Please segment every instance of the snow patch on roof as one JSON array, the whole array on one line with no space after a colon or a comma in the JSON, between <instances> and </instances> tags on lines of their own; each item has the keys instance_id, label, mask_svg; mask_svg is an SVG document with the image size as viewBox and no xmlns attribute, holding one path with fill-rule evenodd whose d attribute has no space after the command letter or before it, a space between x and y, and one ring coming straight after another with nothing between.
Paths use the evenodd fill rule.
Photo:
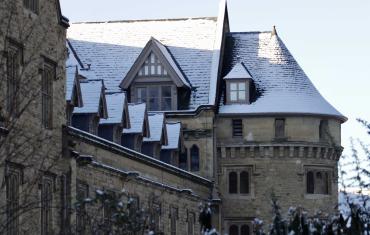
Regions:
<instances>
[{"instance_id":1,"label":"snow patch on roof","mask_svg":"<svg viewBox=\"0 0 370 235\"><path fill-rule=\"evenodd\" d=\"M66 101L71 101L72 99L73 89L75 85L75 81L77 68L76 66L71 66L73 67L66 67Z\"/></svg>"},{"instance_id":2,"label":"snow patch on roof","mask_svg":"<svg viewBox=\"0 0 370 235\"><path fill-rule=\"evenodd\" d=\"M222 114L257 114L280 113L323 115L334 116L345 121L346 118L340 113L324 99L303 71L284 44L277 35L271 35L271 32L254 32L252 33L232 33L228 35L226 43L225 55L226 65L223 72L228 72L237 62L243 62L248 69L255 83L256 88L260 93L256 100L249 105L238 104L224 105L221 101L219 112Z\"/></svg>"},{"instance_id":3,"label":"snow patch on roof","mask_svg":"<svg viewBox=\"0 0 370 235\"><path fill-rule=\"evenodd\" d=\"M123 129L123 133L126 134L133 134L142 133L143 131L144 120L145 118L146 104L144 103L134 104L130 103L128 105L131 128L127 129Z\"/></svg>"},{"instance_id":4,"label":"snow patch on roof","mask_svg":"<svg viewBox=\"0 0 370 235\"><path fill-rule=\"evenodd\" d=\"M150 133L150 137L147 137L143 138L143 141L146 142L159 142L161 141L164 125L164 113L148 113L148 117Z\"/></svg>"},{"instance_id":5,"label":"snow patch on roof","mask_svg":"<svg viewBox=\"0 0 370 235\"><path fill-rule=\"evenodd\" d=\"M81 90L83 103L83 107L75 107L73 111L73 113L98 113L99 111L99 107L102 90L103 86L103 82L100 80L94 80L92 81L82 82L81 80L80 84Z\"/></svg>"},{"instance_id":6,"label":"snow patch on roof","mask_svg":"<svg viewBox=\"0 0 370 235\"><path fill-rule=\"evenodd\" d=\"M243 64L244 63L237 63L232 69L224 78L225 79L252 79L252 77L248 71Z\"/></svg>"},{"instance_id":7,"label":"snow patch on roof","mask_svg":"<svg viewBox=\"0 0 370 235\"><path fill-rule=\"evenodd\" d=\"M123 121L123 114L125 105L126 95L126 94L122 92L120 93L114 93L106 94L105 96L107 105L108 113L108 118L106 119L100 119L100 124L121 124Z\"/></svg>"},{"instance_id":8,"label":"snow patch on roof","mask_svg":"<svg viewBox=\"0 0 370 235\"><path fill-rule=\"evenodd\" d=\"M166 123L167 134L168 140L168 144L162 146L162 149L178 149L179 147L180 137L181 127L181 123L177 122L178 123Z\"/></svg>"}]
</instances>

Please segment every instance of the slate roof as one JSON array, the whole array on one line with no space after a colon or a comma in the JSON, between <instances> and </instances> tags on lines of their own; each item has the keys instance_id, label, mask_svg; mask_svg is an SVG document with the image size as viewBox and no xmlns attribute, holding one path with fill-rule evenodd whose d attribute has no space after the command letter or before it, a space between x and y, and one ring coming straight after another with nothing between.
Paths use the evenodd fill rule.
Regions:
<instances>
[{"instance_id":1,"label":"slate roof","mask_svg":"<svg viewBox=\"0 0 370 235\"><path fill-rule=\"evenodd\" d=\"M97 77L103 79L107 89L110 91L115 91L119 90L119 84L125 76L148 41L152 36L163 44L193 88L189 109L193 109L200 105L209 103L211 73L213 60L213 51L216 38L217 18L203 17L205 18L194 18L159 20L125 21L86 23L78 23L72 24L68 31L68 39L81 60L83 64L91 64L91 70L95 73Z\"/></svg>"},{"instance_id":2,"label":"slate roof","mask_svg":"<svg viewBox=\"0 0 370 235\"><path fill-rule=\"evenodd\" d=\"M77 71L77 67L76 66L66 67L66 101L71 101L72 98L73 88L75 85L75 80Z\"/></svg>"},{"instance_id":3,"label":"slate roof","mask_svg":"<svg viewBox=\"0 0 370 235\"><path fill-rule=\"evenodd\" d=\"M83 107L75 107L73 111L74 115L76 113L99 113L99 107L101 94L103 85L103 81L101 80L91 80L84 82L80 82L81 93L83 102Z\"/></svg>"},{"instance_id":4,"label":"slate roof","mask_svg":"<svg viewBox=\"0 0 370 235\"><path fill-rule=\"evenodd\" d=\"M252 77L249 72L242 63L238 62L240 63L235 64L231 70L224 78L225 79L252 79Z\"/></svg>"},{"instance_id":5,"label":"slate roof","mask_svg":"<svg viewBox=\"0 0 370 235\"><path fill-rule=\"evenodd\" d=\"M126 94L122 92L118 93L111 93L105 94L106 101L107 105L108 117L107 119L100 119L100 124L119 124L123 123L123 118L124 118L123 114L126 100Z\"/></svg>"},{"instance_id":6,"label":"slate roof","mask_svg":"<svg viewBox=\"0 0 370 235\"><path fill-rule=\"evenodd\" d=\"M147 137L143 138L143 141L146 142L160 142L162 137L162 134L164 126L164 113L148 113L148 117L150 133L150 137Z\"/></svg>"},{"instance_id":7,"label":"slate roof","mask_svg":"<svg viewBox=\"0 0 370 235\"><path fill-rule=\"evenodd\" d=\"M141 103L137 104L130 103L128 106L130 122L131 127L128 129L123 129L123 133L126 134L134 134L141 133L143 132L143 128L145 116L146 107L146 103Z\"/></svg>"},{"instance_id":8,"label":"slate roof","mask_svg":"<svg viewBox=\"0 0 370 235\"><path fill-rule=\"evenodd\" d=\"M273 35L269 32L249 32L247 33L231 33L227 36L223 74L227 74L236 63L243 62L249 71L254 80L257 91L256 100L249 105L237 104L225 105L221 101L219 112L222 114L273 114L278 113L291 114L326 115L333 116L342 120L347 119L325 100L318 91L298 64L277 34Z\"/></svg>"},{"instance_id":9,"label":"slate roof","mask_svg":"<svg viewBox=\"0 0 370 235\"><path fill-rule=\"evenodd\" d=\"M180 138L181 127L181 123L177 122L178 123L166 123L167 135L168 140L168 144L162 146L162 149L170 150L173 149L177 149L181 146L179 146Z\"/></svg>"}]
</instances>

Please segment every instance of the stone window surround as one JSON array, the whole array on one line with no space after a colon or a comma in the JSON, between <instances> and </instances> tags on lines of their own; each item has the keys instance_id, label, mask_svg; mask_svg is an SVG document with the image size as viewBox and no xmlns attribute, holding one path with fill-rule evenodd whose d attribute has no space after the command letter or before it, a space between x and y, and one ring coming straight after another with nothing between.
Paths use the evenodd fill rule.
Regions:
<instances>
[{"instance_id":1,"label":"stone window surround","mask_svg":"<svg viewBox=\"0 0 370 235\"><path fill-rule=\"evenodd\" d=\"M48 234L53 233L53 226L54 228L53 221L54 214L53 207L54 209L53 201L54 203L53 196L53 195L55 191L55 175L51 173L45 172L42 177L40 182L41 186L40 194L41 204L41 234ZM48 202L45 201L50 197L50 201ZM50 188L49 190L45 187L49 186ZM49 192L50 189L51 195L50 196ZM49 217L50 218L45 218L45 217ZM50 208L46 207L50 206Z\"/></svg>"},{"instance_id":2,"label":"stone window surround","mask_svg":"<svg viewBox=\"0 0 370 235\"><path fill-rule=\"evenodd\" d=\"M36 15L39 14L39 0L23 0L23 4L24 8Z\"/></svg>"},{"instance_id":3,"label":"stone window surround","mask_svg":"<svg viewBox=\"0 0 370 235\"><path fill-rule=\"evenodd\" d=\"M333 190L332 187L334 179L334 168L330 166L322 165L305 165L303 166L304 172L304 185L303 189L304 191L304 195L305 199L318 199L322 198L331 197L332 195ZM307 172L309 171L314 171L329 172L328 186L328 190L329 190L328 194L311 194L307 193Z\"/></svg>"},{"instance_id":4,"label":"stone window surround","mask_svg":"<svg viewBox=\"0 0 370 235\"><path fill-rule=\"evenodd\" d=\"M250 104L250 96L249 91L250 87L250 83L249 79L234 79L232 80L227 80L226 83L226 103L229 104ZM237 89L238 92L237 97L238 95L237 100L232 101L231 98L231 84L235 84L236 82L236 84L243 83L245 84L245 99L239 99L239 89Z\"/></svg>"},{"instance_id":5,"label":"stone window surround","mask_svg":"<svg viewBox=\"0 0 370 235\"><path fill-rule=\"evenodd\" d=\"M238 165L232 164L234 165L223 165L223 171L225 186L225 191L227 195L231 198L254 198L254 192L253 179L254 168L256 168L252 165ZM247 194L243 194L239 193L240 191L240 173L242 172L245 171L249 173L249 193ZM238 177L237 176L238 181L237 182L237 193L229 193L229 173L232 172L236 172Z\"/></svg>"},{"instance_id":6,"label":"stone window surround","mask_svg":"<svg viewBox=\"0 0 370 235\"><path fill-rule=\"evenodd\" d=\"M178 207L174 206L175 205L170 205L169 211L170 225L170 234L172 235L176 235L178 230L177 228L178 228L179 211Z\"/></svg>"},{"instance_id":7,"label":"stone window surround","mask_svg":"<svg viewBox=\"0 0 370 235\"><path fill-rule=\"evenodd\" d=\"M284 118L275 118L274 125L274 139L277 140L286 140L287 136L286 135L286 119ZM282 133L278 133L278 128L277 124L280 120L283 124L282 131Z\"/></svg>"},{"instance_id":8,"label":"stone window surround","mask_svg":"<svg viewBox=\"0 0 370 235\"><path fill-rule=\"evenodd\" d=\"M196 216L195 212L191 211L188 210L187 213L187 220L186 218L187 224L187 229L188 235L194 235L195 231L195 226L196 220L195 216ZM190 230L192 230L192 233L190 233Z\"/></svg>"},{"instance_id":9,"label":"stone window surround","mask_svg":"<svg viewBox=\"0 0 370 235\"><path fill-rule=\"evenodd\" d=\"M41 93L42 99L41 97L42 109L42 124L44 128L48 129L52 129L53 125L53 82L56 78L56 71L57 63L52 60L48 58L43 56L42 78L41 79Z\"/></svg>"},{"instance_id":10,"label":"stone window surround","mask_svg":"<svg viewBox=\"0 0 370 235\"><path fill-rule=\"evenodd\" d=\"M228 218L224 220L224 227L225 233L229 234L229 230L232 225L236 225L238 228L238 233L241 234L240 232L241 230L241 226L246 225L249 227L249 234L252 235L253 233L253 225L251 220L247 219L238 218L236 219L232 218L228 219Z\"/></svg>"}]
</instances>

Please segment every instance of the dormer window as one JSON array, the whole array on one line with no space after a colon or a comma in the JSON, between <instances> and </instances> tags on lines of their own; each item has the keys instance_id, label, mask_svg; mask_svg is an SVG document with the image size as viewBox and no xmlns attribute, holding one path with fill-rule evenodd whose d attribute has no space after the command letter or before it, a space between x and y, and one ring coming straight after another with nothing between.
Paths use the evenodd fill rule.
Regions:
<instances>
[{"instance_id":1,"label":"dormer window","mask_svg":"<svg viewBox=\"0 0 370 235\"><path fill-rule=\"evenodd\" d=\"M172 94L175 92L171 91L174 89L173 86L167 85L148 85L144 86L141 86L136 88L136 93L137 100L135 100L139 103L146 103L149 111L154 111L163 110L161 111L171 110L173 106L172 102L174 98Z\"/></svg>"},{"instance_id":2,"label":"dormer window","mask_svg":"<svg viewBox=\"0 0 370 235\"><path fill-rule=\"evenodd\" d=\"M226 82L226 103L229 104L237 103L240 104L249 104L250 102L250 94L249 89L252 78L250 74L246 68L243 63L237 63L232 69L224 78Z\"/></svg>"}]
</instances>

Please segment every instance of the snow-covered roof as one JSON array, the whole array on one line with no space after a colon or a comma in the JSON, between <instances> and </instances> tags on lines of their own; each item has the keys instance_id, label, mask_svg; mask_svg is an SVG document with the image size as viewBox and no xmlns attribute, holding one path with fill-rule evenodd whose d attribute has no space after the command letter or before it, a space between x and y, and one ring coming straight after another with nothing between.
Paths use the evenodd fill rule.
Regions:
<instances>
[{"instance_id":1,"label":"snow-covered roof","mask_svg":"<svg viewBox=\"0 0 370 235\"><path fill-rule=\"evenodd\" d=\"M209 103L210 84L213 59L214 46L216 37L217 18L198 18L175 19L159 20L124 21L108 22L82 23L72 24L68 31L68 39L83 64L91 64L91 70L95 73L98 78L104 79L104 83L109 91L115 91L119 90L119 85L150 38L153 37L160 41L176 63L181 71L191 84L193 88L189 108L191 109Z\"/></svg>"},{"instance_id":2,"label":"snow-covered roof","mask_svg":"<svg viewBox=\"0 0 370 235\"><path fill-rule=\"evenodd\" d=\"M73 111L73 113L99 113L99 106L102 93L103 84L102 80L89 80L85 82L80 82L81 91L83 103L83 107L75 107Z\"/></svg>"},{"instance_id":3,"label":"snow-covered roof","mask_svg":"<svg viewBox=\"0 0 370 235\"><path fill-rule=\"evenodd\" d=\"M123 116L123 114L125 106L126 99L126 95L123 91L119 93L109 93L105 95L107 106L108 114L108 118L106 119L100 119L100 124L119 124L123 123L124 114Z\"/></svg>"},{"instance_id":4,"label":"snow-covered roof","mask_svg":"<svg viewBox=\"0 0 370 235\"><path fill-rule=\"evenodd\" d=\"M150 137L147 137L143 138L143 141L146 142L160 142L162 138L162 135L164 127L164 113L148 113L148 117L150 133Z\"/></svg>"},{"instance_id":5,"label":"snow-covered roof","mask_svg":"<svg viewBox=\"0 0 370 235\"><path fill-rule=\"evenodd\" d=\"M243 64L243 63L238 62L240 63L235 64L231 70L224 78L225 79L252 79L252 77L248 71Z\"/></svg>"},{"instance_id":6,"label":"snow-covered roof","mask_svg":"<svg viewBox=\"0 0 370 235\"><path fill-rule=\"evenodd\" d=\"M142 133L144 128L143 128L146 112L146 103L142 103L136 104L131 103L129 104L128 105L129 115L130 121L130 125L131 125L129 129L123 129L123 133L126 134L133 134Z\"/></svg>"},{"instance_id":7,"label":"snow-covered roof","mask_svg":"<svg viewBox=\"0 0 370 235\"><path fill-rule=\"evenodd\" d=\"M271 34L271 32L250 32L246 33L229 33L226 40L225 57L225 66L223 70L223 74L227 74L236 63L243 62L253 78L257 91L257 95L251 104L235 104L225 105L221 101L219 112L222 114L274 114L278 113L289 114L326 115L337 117L343 121L347 119L325 100L318 91L298 64L277 34Z\"/></svg>"},{"instance_id":8,"label":"snow-covered roof","mask_svg":"<svg viewBox=\"0 0 370 235\"><path fill-rule=\"evenodd\" d=\"M77 67L75 66L69 66L71 67L66 67L66 101L70 101L72 100L73 88L74 90L76 75L77 71Z\"/></svg>"},{"instance_id":9,"label":"snow-covered roof","mask_svg":"<svg viewBox=\"0 0 370 235\"><path fill-rule=\"evenodd\" d=\"M168 140L168 144L162 146L162 149L167 149L169 150L174 149L178 149L179 147L180 138L181 128L181 123L177 122L175 123L166 123L167 136Z\"/></svg>"}]
</instances>

